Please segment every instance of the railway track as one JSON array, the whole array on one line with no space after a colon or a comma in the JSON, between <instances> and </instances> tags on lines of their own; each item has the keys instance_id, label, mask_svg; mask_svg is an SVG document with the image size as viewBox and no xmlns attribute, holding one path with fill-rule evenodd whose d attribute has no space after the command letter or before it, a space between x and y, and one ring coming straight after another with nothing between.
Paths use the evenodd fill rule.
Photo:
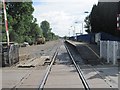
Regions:
<instances>
[{"instance_id":1,"label":"railway track","mask_svg":"<svg viewBox=\"0 0 120 90\"><path fill-rule=\"evenodd\" d=\"M53 58L51 60L50 66L49 64L46 70L45 75L43 77L42 81L41 81L39 86L39 90L43 89L45 83L51 70L53 64L54 64L56 56L57 56L58 50L59 49L57 49L53 56Z\"/></svg>"},{"instance_id":2,"label":"railway track","mask_svg":"<svg viewBox=\"0 0 120 90\"><path fill-rule=\"evenodd\" d=\"M84 77L84 76L80 67L79 68L79 64L78 66L74 59L71 53L66 45L64 44L67 51L70 57L70 58L72 61L74 65L74 67L75 67L77 72L79 76L79 79L82 83L84 87L83 89L88 90L90 90L89 86L85 78ZM59 49L57 49L54 55L50 64L47 68L44 76L41 82L38 90L43 90L47 80L49 76L53 65L56 59L57 55L59 51ZM59 81L58 80L58 82L59 82ZM65 87L64 86L64 88L65 88Z\"/></svg>"},{"instance_id":3,"label":"railway track","mask_svg":"<svg viewBox=\"0 0 120 90\"><path fill-rule=\"evenodd\" d=\"M55 87L60 88L62 85L62 88L70 88L71 85L71 88L78 88L76 87L86 90L90 90L95 87L91 86L92 85L94 84L90 82L93 81L88 79L90 77L87 75L85 75L85 72L89 73L90 72L86 70L90 69L92 73L93 72L95 72L92 74L94 77L94 73L97 74L102 80L102 83L107 85L107 88L111 90L114 90L110 82L109 84L109 81L112 80L112 79L108 77L107 79L103 78L101 74L99 74L99 71L93 66L84 64L84 66L82 61L76 59L75 53L73 53L75 49L70 47L62 42L58 45L57 44L53 54L51 53L53 52L52 49L54 48L49 49L46 53L46 55L50 54L51 56L49 63L48 62L45 66L41 66L45 69L39 69L42 67L38 65L37 67L33 67L27 70L26 68L25 70L26 74L24 74L20 80L10 89L13 90L11 89L21 88L19 89L26 88L35 88L31 85L35 85L34 84L34 81L39 82L34 86L36 86L35 89L42 90L46 88L55 88ZM67 61L67 58L69 62L65 62ZM59 85L58 84L58 82L60 82ZM37 74L37 75L35 74L36 72ZM26 87L23 86L27 85L26 86ZM58 85L58 87L56 86ZM88 69L85 69L86 68ZM52 78L53 77L55 78ZM29 83L31 84L28 84Z\"/></svg>"},{"instance_id":4,"label":"railway track","mask_svg":"<svg viewBox=\"0 0 120 90\"><path fill-rule=\"evenodd\" d=\"M85 77L85 74L82 72L85 72L85 68L90 69L91 69L91 71L95 73L97 76L98 77L102 79L105 84L107 84L108 87L104 87L109 89L112 90L117 90L117 85L113 84L116 83L113 79L103 73L100 73L100 69L99 71L94 63L93 65L93 61L90 66L90 62L89 64L85 64L83 65L79 64L79 61L78 63L73 59L73 63L75 63L76 62L77 68L79 68L83 75L85 82L86 82L90 81L86 79L88 79L86 75ZM76 49L77 49L74 45L70 44L72 45L72 48L74 48L74 50L72 50L71 51L70 53L69 49L68 51L70 54L72 51L72 53L76 51L74 51ZM87 84L89 88L89 90L92 88L95 88L93 86L91 87L90 83L87 83ZM100 63L98 64L104 66L105 64L101 62L98 60L96 60ZM90 50L95 53L96 56L99 57L93 50L89 47ZM70 46L68 45L70 49L71 47L71 46ZM75 58L75 56L72 57L73 58ZM83 61L82 57L81 60ZM79 53L78 50L77 52ZM86 47L88 47L87 45ZM72 56L72 54L70 55Z\"/></svg>"},{"instance_id":5,"label":"railway track","mask_svg":"<svg viewBox=\"0 0 120 90\"><path fill-rule=\"evenodd\" d=\"M77 65L77 64L74 59L74 58L71 53L67 46L66 47L66 48L69 54L72 61L73 62L76 69L80 77L80 79L81 79L83 84L85 88L85 90L90 90L90 88L85 78L81 69L79 65Z\"/></svg>"},{"instance_id":6,"label":"railway track","mask_svg":"<svg viewBox=\"0 0 120 90\"><path fill-rule=\"evenodd\" d=\"M21 87L25 85L23 84L32 80L31 77L36 76L32 74L35 73L39 70L42 70L38 72L43 73L45 72L45 68L49 65L47 63L46 65L46 60L42 62L44 62L44 64L41 64L41 62L38 62L42 59L40 58L44 56L48 56L50 57L44 59L48 59L47 62L48 63L49 63L53 55L54 50L56 50L58 45L60 44L55 44L54 46L44 50L42 50L42 56L30 58L32 59L28 60L27 60L21 63L24 65L19 64L19 63L11 67L9 67L7 68L6 66L6 70L4 67L3 72L3 76L6 76L7 77L5 73L8 72L9 72L8 74L10 73L12 76L11 78L13 78L13 80L10 79L11 85L11 86L4 84L5 81L4 80L5 80L7 79L3 78L3 87L4 85L3 90L6 89L12 90L17 88L22 90L22 88L35 88L31 86L32 87ZM13 75L14 75L18 78L16 80L13 76ZM22 76L19 77L20 73ZM9 82L8 79L7 81ZM41 79L40 77L39 79ZM33 64L35 65L32 65Z\"/></svg>"}]
</instances>

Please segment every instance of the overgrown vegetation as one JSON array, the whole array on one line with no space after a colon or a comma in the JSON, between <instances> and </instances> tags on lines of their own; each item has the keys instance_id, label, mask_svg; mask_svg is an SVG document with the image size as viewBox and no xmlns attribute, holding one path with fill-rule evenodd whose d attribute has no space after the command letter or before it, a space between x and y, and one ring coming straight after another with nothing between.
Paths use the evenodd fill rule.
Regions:
<instances>
[{"instance_id":1,"label":"overgrown vegetation","mask_svg":"<svg viewBox=\"0 0 120 90\"><path fill-rule=\"evenodd\" d=\"M37 19L33 17L32 13L34 12L34 9L32 5L32 1L30 2L6 2L6 9L8 21L10 40L12 42L24 43L22 42L34 43L37 37L42 36L43 36L48 39L51 40L54 38L51 36L56 36L55 34L48 30L50 29L49 27L50 25L45 25L44 28L39 26L37 23ZM3 24L2 27L2 41L7 41L6 38L6 34L5 25ZM4 22L4 15L2 12L2 23L5 23ZM46 21L47 23L48 24L50 23ZM50 32L46 32L46 30L48 31ZM2 11L3 13L3 8Z\"/></svg>"},{"instance_id":2,"label":"overgrown vegetation","mask_svg":"<svg viewBox=\"0 0 120 90\"><path fill-rule=\"evenodd\" d=\"M51 33L52 28L50 27L50 23L49 22L45 20L46 21L42 21L40 25L41 29L42 29L43 35L46 39L47 41L51 40L55 40L59 38L59 37L52 32Z\"/></svg>"},{"instance_id":3,"label":"overgrown vegetation","mask_svg":"<svg viewBox=\"0 0 120 90\"><path fill-rule=\"evenodd\" d=\"M91 17L87 16L84 21L86 24L84 27L87 29L85 30L87 33L91 33L91 27L90 18Z\"/></svg>"}]
</instances>

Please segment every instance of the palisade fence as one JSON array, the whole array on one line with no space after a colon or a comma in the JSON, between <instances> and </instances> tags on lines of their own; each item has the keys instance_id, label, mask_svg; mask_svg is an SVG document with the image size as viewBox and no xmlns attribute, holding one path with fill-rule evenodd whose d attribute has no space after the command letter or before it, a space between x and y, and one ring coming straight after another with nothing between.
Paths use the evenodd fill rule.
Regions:
<instances>
[{"instance_id":1,"label":"palisade fence","mask_svg":"<svg viewBox=\"0 0 120 90\"><path fill-rule=\"evenodd\" d=\"M108 61L107 62L107 63L111 63L111 61L113 65L117 64L117 60L120 59L120 42L116 41L100 41L100 58L102 58Z\"/></svg>"},{"instance_id":2,"label":"palisade fence","mask_svg":"<svg viewBox=\"0 0 120 90\"><path fill-rule=\"evenodd\" d=\"M19 62L19 46L14 44L11 44L10 47L8 47L4 46L6 47L2 46L2 62L1 60L2 63L3 68L5 66L10 66L18 62Z\"/></svg>"},{"instance_id":3,"label":"palisade fence","mask_svg":"<svg viewBox=\"0 0 120 90\"><path fill-rule=\"evenodd\" d=\"M2 44L0 42L0 67L2 67Z\"/></svg>"}]
</instances>

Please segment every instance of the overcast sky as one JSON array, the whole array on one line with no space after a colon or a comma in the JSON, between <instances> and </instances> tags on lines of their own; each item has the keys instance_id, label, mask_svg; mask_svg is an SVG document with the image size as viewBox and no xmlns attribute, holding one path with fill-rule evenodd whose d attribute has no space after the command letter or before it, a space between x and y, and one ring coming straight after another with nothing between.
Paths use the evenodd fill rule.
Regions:
<instances>
[{"instance_id":1,"label":"overcast sky","mask_svg":"<svg viewBox=\"0 0 120 90\"><path fill-rule=\"evenodd\" d=\"M61 36L65 36L65 35L69 36L69 31L71 36L72 34L73 36L73 30L75 26L75 33L79 33L82 28L82 24L84 20L84 18L89 14L87 13L83 13L86 11L90 12L92 8L93 4L97 4L98 2L98 0L33 0L33 5L35 10L33 14L36 19L37 17L37 22L40 26L40 24L43 20L47 20L50 24L52 29L52 33L53 32L57 35ZM78 22L76 25L75 22Z\"/></svg>"}]
</instances>

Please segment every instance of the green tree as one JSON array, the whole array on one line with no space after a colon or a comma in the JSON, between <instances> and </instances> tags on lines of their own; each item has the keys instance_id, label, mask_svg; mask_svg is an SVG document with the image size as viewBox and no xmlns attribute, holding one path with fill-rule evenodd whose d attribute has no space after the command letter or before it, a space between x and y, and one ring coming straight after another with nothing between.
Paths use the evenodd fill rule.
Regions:
<instances>
[{"instance_id":1,"label":"green tree","mask_svg":"<svg viewBox=\"0 0 120 90\"><path fill-rule=\"evenodd\" d=\"M48 35L51 31L50 25L48 21L44 20L46 21L42 21L40 26L42 30L43 34L43 36L47 39L48 39Z\"/></svg>"},{"instance_id":2,"label":"green tree","mask_svg":"<svg viewBox=\"0 0 120 90\"><path fill-rule=\"evenodd\" d=\"M8 16L9 26L13 26L12 27L13 30L10 31L14 33L14 37L11 32L10 35L10 40L13 41L20 42L24 42L25 40L24 36L26 36L30 35L29 32L31 32L30 25L33 19L32 12L33 14L34 8L32 6L32 2L9 2L5 3L7 4L7 12Z\"/></svg>"},{"instance_id":3,"label":"green tree","mask_svg":"<svg viewBox=\"0 0 120 90\"><path fill-rule=\"evenodd\" d=\"M87 33L91 33L91 27L90 18L91 17L87 16L84 21L85 21L86 25L84 27L87 29L85 30Z\"/></svg>"},{"instance_id":4,"label":"green tree","mask_svg":"<svg viewBox=\"0 0 120 90\"><path fill-rule=\"evenodd\" d=\"M6 7L8 22L10 37L10 41L14 41L20 43L25 41L30 43L35 41L35 40L38 35L42 35L42 33L41 29L38 25L37 23L37 19L33 17L32 12L33 14L34 9L32 5L32 1L30 2L8 2L6 3L7 9ZM4 26L6 25L3 25L3 30L2 28L3 32L2 31L3 35L3 41L5 41L6 40L5 35L5 28ZM2 18L3 24L4 22L4 18ZM4 16L3 14L2 16Z\"/></svg>"},{"instance_id":5,"label":"green tree","mask_svg":"<svg viewBox=\"0 0 120 90\"><path fill-rule=\"evenodd\" d=\"M98 13L99 15L98 10L98 9L97 5L93 5L93 6L90 16L91 30L91 32L95 32L95 33L100 31L100 24L99 21L100 23L99 17Z\"/></svg>"},{"instance_id":6,"label":"green tree","mask_svg":"<svg viewBox=\"0 0 120 90\"><path fill-rule=\"evenodd\" d=\"M43 35L41 27L38 27L40 26L36 23L37 21L37 19L35 17L33 21L31 24L31 32L30 32L32 37L35 38L33 40L34 42L37 38L37 37L41 36L39 37L43 37Z\"/></svg>"}]
</instances>

